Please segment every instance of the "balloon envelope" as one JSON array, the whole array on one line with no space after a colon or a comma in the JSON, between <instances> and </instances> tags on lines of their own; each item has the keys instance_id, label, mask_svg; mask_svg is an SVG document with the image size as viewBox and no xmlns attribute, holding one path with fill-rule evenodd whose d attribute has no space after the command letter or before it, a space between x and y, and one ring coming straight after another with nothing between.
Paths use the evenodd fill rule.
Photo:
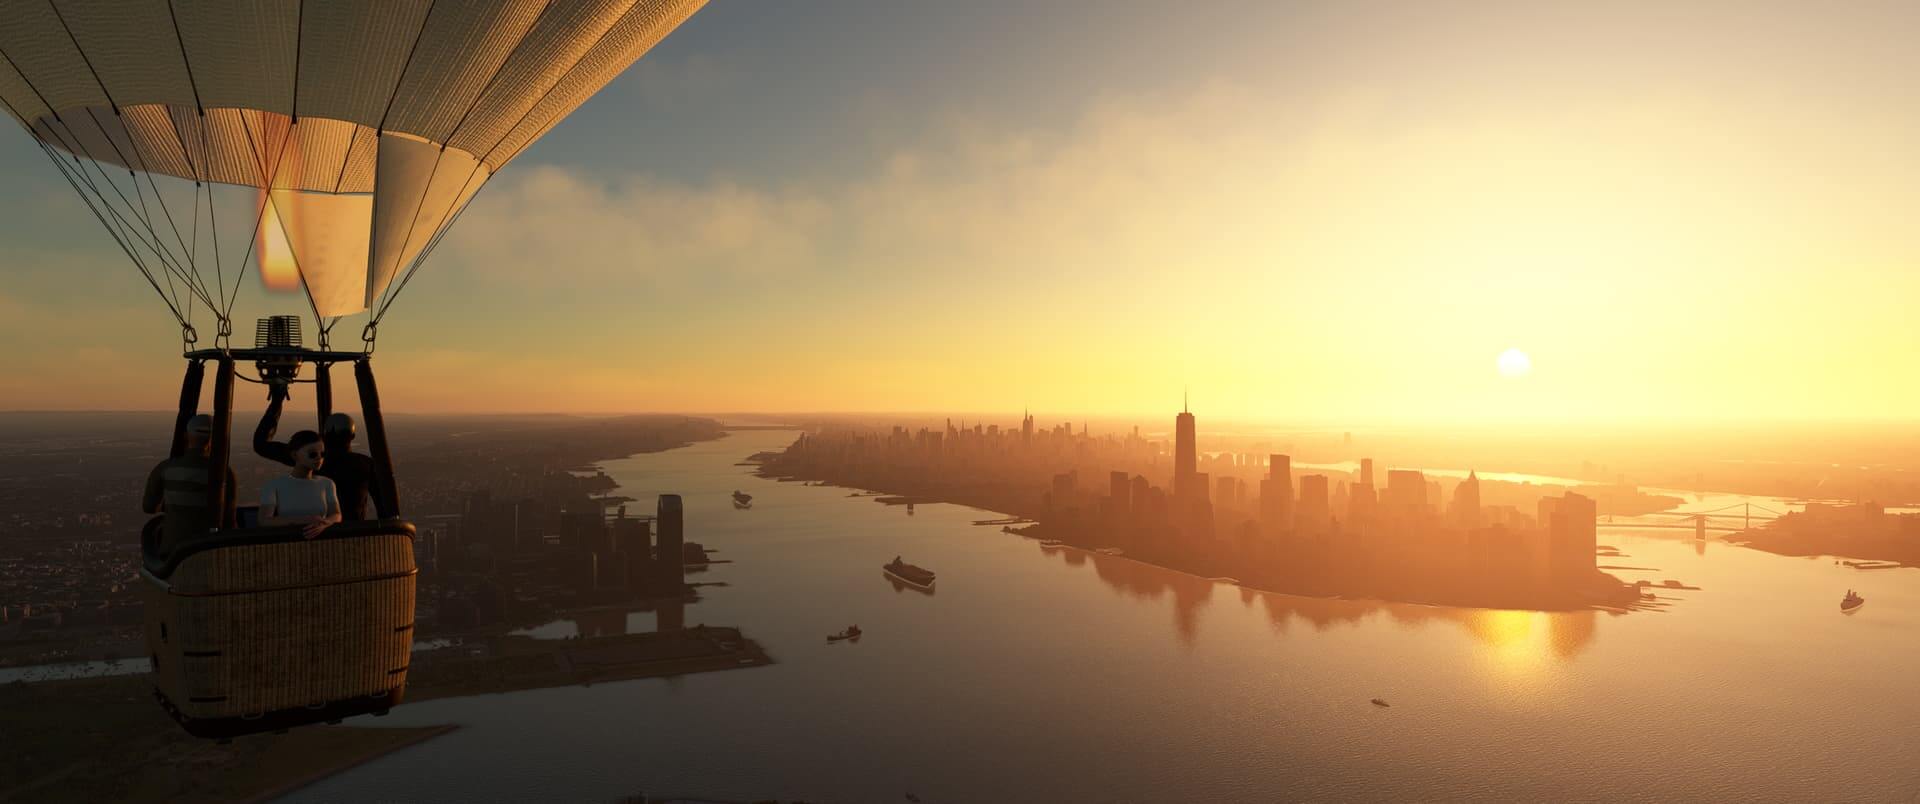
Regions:
<instances>
[{"instance_id":1,"label":"balloon envelope","mask_svg":"<svg viewBox=\"0 0 1920 804\"><path fill-rule=\"evenodd\" d=\"M40 141L74 156L147 174L262 188L262 214L277 216L319 314L333 317L364 310L406 270L488 178L693 14L705 0L144 0L9 0L0 3L0 103Z\"/></svg>"}]
</instances>

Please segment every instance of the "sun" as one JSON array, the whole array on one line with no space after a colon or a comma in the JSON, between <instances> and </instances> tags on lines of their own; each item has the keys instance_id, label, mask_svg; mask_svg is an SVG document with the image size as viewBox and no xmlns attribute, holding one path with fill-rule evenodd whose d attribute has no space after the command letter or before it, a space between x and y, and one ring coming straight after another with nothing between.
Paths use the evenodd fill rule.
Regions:
<instances>
[{"instance_id":1,"label":"sun","mask_svg":"<svg viewBox=\"0 0 1920 804\"><path fill-rule=\"evenodd\" d=\"M1497 367L1500 374L1507 377L1520 377L1530 373L1532 366L1531 361L1527 354L1516 348L1509 348L1500 354L1497 359Z\"/></svg>"}]
</instances>

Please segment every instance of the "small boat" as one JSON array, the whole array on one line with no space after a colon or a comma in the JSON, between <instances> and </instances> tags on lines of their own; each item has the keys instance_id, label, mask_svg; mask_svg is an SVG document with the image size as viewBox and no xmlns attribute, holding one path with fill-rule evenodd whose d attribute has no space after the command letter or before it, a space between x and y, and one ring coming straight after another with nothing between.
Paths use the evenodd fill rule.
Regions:
<instances>
[{"instance_id":1,"label":"small boat","mask_svg":"<svg viewBox=\"0 0 1920 804\"><path fill-rule=\"evenodd\" d=\"M857 641L863 632L856 626L851 626L839 633L828 635L826 639L829 643L843 641Z\"/></svg>"},{"instance_id":2,"label":"small boat","mask_svg":"<svg viewBox=\"0 0 1920 804\"><path fill-rule=\"evenodd\" d=\"M915 510L914 503L910 502L906 504L906 512L910 515L914 514Z\"/></svg>"},{"instance_id":3,"label":"small boat","mask_svg":"<svg viewBox=\"0 0 1920 804\"><path fill-rule=\"evenodd\" d=\"M1391 705L1381 698L1374 698L1370 700L1372 704L1378 707L1387 708Z\"/></svg>"},{"instance_id":4,"label":"small boat","mask_svg":"<svg viewBox=\"0 0 1920 804\"><path fill-rule=\"evenodd\" d=\"M1059 547L1063 545L1063 542L1059 540L1050 539L1040 540L1040 544L1044 547Z\"/></svg>"},{"instance_id":5,"label":"small boat","mask_svg":"<svg viewBox=\"0 0 1920 804\"><path fill-rule=\"evenodd\" d=\"M896 557L893 561L883 565L883 570L886 574L899 580L909 585L923 589L932 589L937 575L932 571L903 561L900 557Z\"/></svg>"},{"instance_id":6,"label":"small boat","mask_svg":"<svg viewBox=\"0 0 1920 804\"><path fill-rule=\"evenodd\" d=\"M736 504L750 504L752 500L752 496L737 490L733 492L732 497Z\"/></svg>"},{"instance_id":7,"label":"small boat","mask_svg":"<svg viewBox=\"0 0 1920 804\"><path fill-rule=\"evenodd\" d=\"M1840 603L1840 610L1843 612L1851 612L1856 610L1864 604L1865 598L1850 590Z\"/></svg>"}]
</instances>

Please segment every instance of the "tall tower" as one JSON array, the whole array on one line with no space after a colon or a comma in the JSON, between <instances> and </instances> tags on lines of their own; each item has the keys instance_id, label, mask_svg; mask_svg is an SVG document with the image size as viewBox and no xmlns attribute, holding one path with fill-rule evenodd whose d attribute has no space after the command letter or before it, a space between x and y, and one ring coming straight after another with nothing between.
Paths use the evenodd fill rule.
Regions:
<instances>
[{"instance_id":1,"label":"tall tower","mask_svg":"<svg viewBox=\"0 0 1920 804\"><path fill-rule=\"evenodd\" d=\"M1186 500L1206 496L1205 487L1193 488L1197 477L1197 462L1195 417L1187 410L1183 400L1183 410L1176 418L1174 492L1177 499Z\"/></svg>"},{"instance_id":2,"label":"tall tower","mask_svg":"<svg viewBox=\"0 0 1920 804\"><path fill-rule=\"evenodd\" d=\"M1034 420L1029 411L1023 411L1022 437L1021 435L1022 446L1026 447L1031 445L1034 428Z\"/></svg>"},{"instance_id":3,"label":"tall tower","mask_svg":"<svg viewBox=\"0 0 1920 804\"><path fill-rule=\"evenodd\" d=\"M1306 475L1299 479L1299 502L1295 515L1295 530L1304 534L1319 535L1324 534L1330 523L1331 514L1329 506L1329 481L1326 475Z\"/></svg>"},{"instance_id":4,"label":"tall tower","mask_svg":"<svg viewBox=\"0 0 1920 804\"><path fill-rule=\"evenodd\" d=\"M681 496L672 494L659 495L656 520L658 527L658 541L656 551L656 561L664 587L659 592L670 595L680 595L684 581L684 559L683 555L684 535L683 509Z\"/></svg>"},{"instance_id":5,"label":"tall tower","mask_svg":"<svg viewBox=\"0 0 1920 804\"><path fill-rule=\"evenodd\" d=\"M1481 523L1481 506L1480 485L1475 472L1470 471L1469 477L1456 487L1454 495L1454 517L1457 525L1468 528L1478 528Z\"/></svg>"},{"instance_id":6,"label":"tall tower","mask_svg":"<svg viewBox=\"0 0 1920 804\"><path fill-rule=\"evenodd\" d=\"M1271 454L1269 460L1269 475L1261 481L1261 511L1263 520L1274 533L1293 528L1293 491L1290 464L1290 456L1282 454Z\"/></svg>"}]
</instances>

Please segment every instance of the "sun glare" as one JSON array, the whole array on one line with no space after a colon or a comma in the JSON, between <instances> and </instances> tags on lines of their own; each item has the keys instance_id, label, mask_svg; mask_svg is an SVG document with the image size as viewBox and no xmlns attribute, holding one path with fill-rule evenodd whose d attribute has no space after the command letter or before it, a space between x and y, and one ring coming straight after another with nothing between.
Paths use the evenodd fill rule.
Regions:
<instances>
[{"instance_id":1,"label":"sun glare","mask_svg":"<svg viewBox=\"0 0 1920 804\"><path fill-rule=\"evenodd\" d=\"M1516 348L1509 348L1497 357L1497 367L1500 374L1507 377L1519 377L1530 373L1532 367L1530 359L1527 354Z\"/></svg>"}]
</instances>

